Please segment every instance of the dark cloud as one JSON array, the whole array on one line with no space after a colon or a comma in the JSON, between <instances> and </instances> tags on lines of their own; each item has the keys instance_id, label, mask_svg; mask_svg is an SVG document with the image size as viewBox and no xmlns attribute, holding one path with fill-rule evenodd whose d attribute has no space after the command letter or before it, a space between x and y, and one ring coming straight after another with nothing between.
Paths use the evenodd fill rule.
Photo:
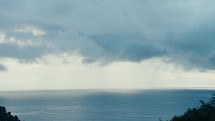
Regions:
<instances>
[{"instance_id":1,"label":"dark cloud","mask_svg":"<svg viewBox=\"0 0 215 121\"><path fill-rule=\"evenodd\" d=\"M140 62L140 61L154 57L158 57L164 55L165 53L165 51L161 49L154 44L153 44L143 36L139 34L120 34L116 35L106 34L108 35L104 35L94 36L90 38L107 53L106 54L102 56L108 56L108 55L116 57L114 58L116 59L123 60L127 60L131 61Z\"/></svg>"},{"instance_id":2,"label":"dark cloud","mask_svg":"<svg viewBox=\"0 0 215 121\"><path fill-rule=\"evenodd\" d=\"M46 54L46 49L43 47L28 46L26 47L20 47L13 44L0 44L0 57L11 58L19 59L28 61L28 60L30 61L40 57L44 54Z\"/></svg>"},{"instance_id":3,"label":"dark cloud","mask_svg":"<svg viewBox=\"0 0 215 121\"><path fill-rule=\"evenodd\" d=\"M134 45L130 45L123 53L121 57L124 59L127 59L131 61L140 62L140 61L154 57L158 57L164 55L165 55L166 52L163 50L161 50L151 45L144 45L132 44Z\"/></svg>"},{"instance_id":4,"label":"dark cloud","mask_svg":"<svg viewBox=\"0 0 215 121\"><path fill-rule=\"evenodd\" d=\"M132 1L128 0L120 1L110 0L106 1L94 0L91 1L85 0L80 1L76 0L60 0L45 1L39 0L0 0L0 34L3 33L6 39L0 38L0 58L14 58L24 60L33 60L41 57L47 54L65 52L70 53L75 51L80 53L85 58L84 62L104 61L108 63L115 61L132 61L137 62L156 57L162 57L167 58L174 63L176 63L188 68L215 69L215 45L214 40L215 36L214 31L214 14L215 9L212 2L207 0L203 2L199 0L195 1L189 0L173 1L169 0L159 1L144 1L136 0ZM32 41L33 45L20 46L19 42L25 43L29 40ZM41 31L47 32L44 35L38 36L34 35ZM25 28L30 26L32 30L24 31ZM14 31L19 28L22 31Z\"/></svg>"},{"instance_id":5,"label":"dark cloud","mask_svg":"<svg viewBox=\"0 0 215 121\"><path fill-rule=\"evenodd\" d=\"M215 36L215 27L211 22L211 26L209 26L206 24L203 25L188 32L181 37L176 39L172 38L167 38L166 44L165 46L169 52L169 55L165 55L172 59L172 61L185 65L185 67L193 68L195 67L205 69L215 69L215 59L214 61L215 55L215 40L214 42Z\"/></svg>"}]
</instances>

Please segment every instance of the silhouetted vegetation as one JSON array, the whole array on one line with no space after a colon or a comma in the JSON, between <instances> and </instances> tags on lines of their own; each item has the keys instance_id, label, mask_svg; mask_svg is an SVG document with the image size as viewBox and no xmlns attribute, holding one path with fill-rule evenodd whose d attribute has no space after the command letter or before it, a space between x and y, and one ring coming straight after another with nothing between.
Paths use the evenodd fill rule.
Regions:
<instances>
[{"instance_id":1,"label":"silhouetted vegetation","mask_svg":"<svg viewBox=\"0 0 215 121\"><path fill-rule=\"evenodd\" d=\"M169 121L215 121L215 94L213 94L213 96L208 102L200 101L201 104L200 107L194 108L189 108L183 115L179 116L175 116Z\"/></svg>"},{"instance_id":2,"label":"silhouetted vegetation","mask_svg":"<svg viewBox=\"0 0 215 121\"><path fill-rule=\"evenodd\" d=\"M6 111L5 107L0 106L0 121L20 121L16 115L15 116L11 115L11 113Z\"/></svg>"}]
</instances>

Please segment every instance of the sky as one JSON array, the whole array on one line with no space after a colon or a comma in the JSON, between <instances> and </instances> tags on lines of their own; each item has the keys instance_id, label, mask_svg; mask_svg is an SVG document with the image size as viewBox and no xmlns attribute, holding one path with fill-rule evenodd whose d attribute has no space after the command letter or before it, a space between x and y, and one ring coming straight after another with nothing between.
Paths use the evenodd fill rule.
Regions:
<instances>
[{"instance_id":1,"label":"sky","mask_svg":"<svg viewBox=\"0 0 215 121\"><path fill-rule=\"evenodd\" d=\"M200 88L215 89L215 26L214 22L215 18L215 2L210 0L138 0L52 0L48 1L40 0L0 0L0 90L44 90L67 89L130 89L189 88Z\"/></svg>"}]
</instances>

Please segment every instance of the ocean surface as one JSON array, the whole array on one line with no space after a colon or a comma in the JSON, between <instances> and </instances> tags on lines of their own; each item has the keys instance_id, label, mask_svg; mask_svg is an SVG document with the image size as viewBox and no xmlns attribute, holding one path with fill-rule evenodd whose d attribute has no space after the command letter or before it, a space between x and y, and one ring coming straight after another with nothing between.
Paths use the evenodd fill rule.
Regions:
<instances>
[{"instance_id":1,"label":"ocean surface","mask_svg":"<svg viewBox=\"0 0 215 121\"><path fill-rule=\"evenodd\" d=\"M176 115L184 114L183 113L186 109L191 107L195 107L199 105L199 100L203 100L207 101L212 95L215 91L211 90L72 90L70 91L30 91L8 92L0 92L0 105L5 106L7 110L11 112L13 115L17 115L23 121L157 121L161 119L165 121Z\"/></svg>"}]
</instances>

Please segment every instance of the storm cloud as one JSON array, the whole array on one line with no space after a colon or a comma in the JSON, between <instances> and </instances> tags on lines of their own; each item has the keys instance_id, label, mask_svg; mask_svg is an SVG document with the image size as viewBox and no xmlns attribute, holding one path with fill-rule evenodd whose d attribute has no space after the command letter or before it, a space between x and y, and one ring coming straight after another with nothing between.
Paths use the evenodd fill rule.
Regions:
<instances>
[{"instance_id":1,"label":"storm cloud","mask_svg":"<svg viewBox=\"0 0 215 121\"><path fill-rule=\"evenodd\" d=\"M84 0L80 1L76 0L54 0L50 1L36 0L0 0L0 58L14 58L24 60L32 60L47 55L55 53L70 53L77 52L83 56L85 62L103 61L109 63L116 61L127 61L138 62L152 58L164 58L176 64L179 64L185 67L207 69L215 69L215 29L214 21L215 17L213 14L215 10L213 1L189 0L177 0L173 1L169 0L158 1L152 0L121 0L117 1L111 0L90 0L92 1Z\"/></svg>"}]
</instances>

